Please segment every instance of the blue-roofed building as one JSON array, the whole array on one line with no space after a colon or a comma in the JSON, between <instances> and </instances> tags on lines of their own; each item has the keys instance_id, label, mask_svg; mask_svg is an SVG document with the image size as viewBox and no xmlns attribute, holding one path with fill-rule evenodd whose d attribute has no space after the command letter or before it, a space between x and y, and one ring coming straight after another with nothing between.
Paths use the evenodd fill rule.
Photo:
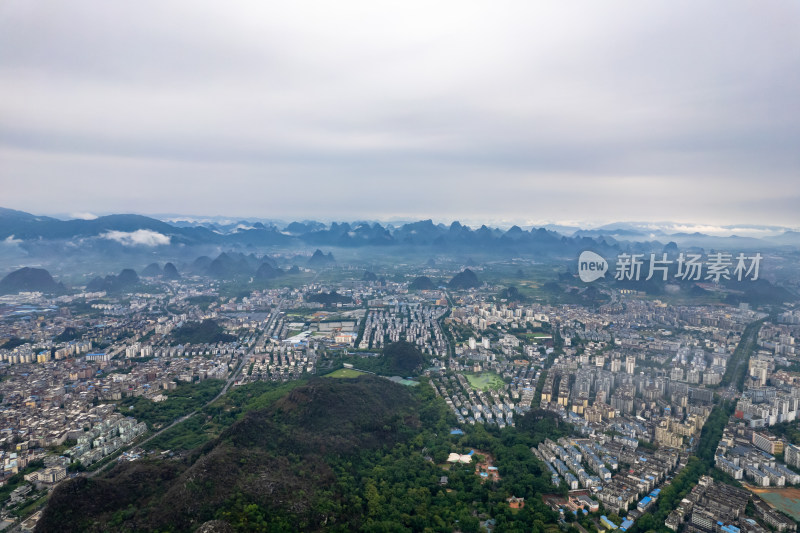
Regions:
<instances>
[{"instance_id":1,"label":"blue-roofed building","mask_svg":"<svg viewBox=\"0 0 800 533\"><path fill-rule=\"evenodd\" d=\"M612 522L604 515L602 515L600 519L602 525L607 529L613 530L618 529L618 526Z\"/></svg>"},{"instance_id":2,"label":"blue-roofed building","mask_svg":"<svg viewBox=\"0 0 800 533\"><path fill-rule=\"evenodd\" d=\"M620 530L625 531L627 531L634 523L634 521L629 519L625 519L620 526Z\"/></svg>"},{"instance_id":3,"label":"blue-roofed building","mask_svg":"<svg viewBox=\"0 0 800 533\"><path fill-rule=\"evenodd\" d=\"M645 496L647 497L642 498L637 505L637 509L642 513L646 512L648 508L653 504L652 500L649 496Z\"/></svg>"}]
</instances>

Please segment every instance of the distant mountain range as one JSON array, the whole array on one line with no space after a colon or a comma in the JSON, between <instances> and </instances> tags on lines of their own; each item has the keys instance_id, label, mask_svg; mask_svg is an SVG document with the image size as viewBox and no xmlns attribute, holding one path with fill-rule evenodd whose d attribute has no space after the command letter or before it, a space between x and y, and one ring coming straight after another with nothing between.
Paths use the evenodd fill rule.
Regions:
<instances>
[{"instance_id":1,"label":"distant mountain range","mask_svg":"<svg viewBox=\"0 0 800 533\"><path fill-rule=\"evenodd\" d=\"M800 246L800 233L791 229L777 226L733 225L715 226L682 224L670 222L647 223L643 222L618 222L590 229L564 226L546 226L547 229L574 236L602 237L619 241L649 241L656 240L662 242L671 241L682 246L745 250L749 249L779 246Z\"/></svg>"},{"instance_id":2,"label":"distant mountain range","mask_svg":"<svg viewBox=\"0 0 800 533\"><path fill-rule=\"evenodd\" d=\"M198 246L231 249L345 247L434 247L438 251L478 250L511 254L564 257L586 248L609 254L621 251L658 251L671 241L682 247L746 250L786 247L800 247L800 232L771 228L771 232L750 226L740 227L745 236L676 232L671 233L642 223L619 223L593 229L558 227L561 232L543 228L523 229L516 225L506 230L484 226L472 228L455 221L448 225L425 220L395 226L373 222L335 222L328 224L315 221L292 222L281 226L271 223L240 221L229 223L173 221L169 222L134 214L109 215L89 220L63 220L0 208L0 246L16 246L33 255L37 248L52 243L67 243L71 246L102 253L108 250L165 250ZM311 263L318 266L331 260L326 256L315 256ZM689 226L663 223L664 228L685 229Z\"/></svg>"},{"instance_id":3,"label":"distant mountain range","mask_svg":"<svg viewBox=\"0 0 800 533\"><path fill-rule=\"evenodd\" d=\"M172 224L140 215L111 215L89 220L61 220L0 208L0 241L24 247L45 241L66 241L92 247L99 251L104 247L118 246L150 248L201 245L237 247L309 246L320 247L403 246L435 246L441 250L469 248L509 249L513 250L531 248L540 253L565 253L584 245L595 245L595 238L568 237L540 228L527 231L515 226L505 231L485 226L473 229L455 222L447 226L427 220L407 224L397 227L375 223L345 223L293 222L282 228L244 221L224 229L211 223L191 226ZM330 262L330 258L314 257L312 263Z\"/></svg>"}]
</instances>

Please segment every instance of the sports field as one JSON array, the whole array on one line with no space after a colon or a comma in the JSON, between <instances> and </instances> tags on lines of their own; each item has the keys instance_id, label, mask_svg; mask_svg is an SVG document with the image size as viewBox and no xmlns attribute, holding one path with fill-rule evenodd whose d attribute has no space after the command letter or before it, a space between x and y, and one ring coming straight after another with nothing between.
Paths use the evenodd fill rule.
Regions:
<instances>
[{"instance_id":1,"label":"sports field","mask_svg":"<svg viewBox=\"0 0 800 533\"><path fill-rule=\"evenodd\" d=\"M755 488L748 485L745 487L757 494L771 505L787 514L796 520L800 519L800 489L792 487L784 488Z\"/></svg>"},{"instance_id":2,"label":"sports field","mask_svg":"<svg viewBox=\"0 0 800 533\"><path fill-rule=\"evenodd\" d=\"M485 372L480 374L465 374L465 376L472 387L477 389L486 390L490 390L497 389L504 385L505 383L499 375L489 372Z\"/></svg>"},{"instance_id":3,"label":"sports field","mask_svg":"<svg viewBox=\"0 0 800 533\"><path fill-rule=\"evenodd\" d=\"M352 369L342 368L330 373L325 375L324 377L338 378L355 378L365 373L360 371Z\"/></svg>"}]
</instances>

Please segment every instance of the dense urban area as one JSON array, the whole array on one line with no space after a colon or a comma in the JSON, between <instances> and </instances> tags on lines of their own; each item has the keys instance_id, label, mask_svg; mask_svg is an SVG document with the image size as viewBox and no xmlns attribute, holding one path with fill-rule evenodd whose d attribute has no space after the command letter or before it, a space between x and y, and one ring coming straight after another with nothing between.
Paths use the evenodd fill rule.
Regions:
<instances>
[{"instance_id":1,"label":"dense urban area","mask_svg":"<svg viewBox=\"0 0 800 533\"><path fill-rule=\"evenodd\" d=\"M408 530L513 531L516 519L534 531L661 531L717 533L795 531L800 517L800 359L794 343L800 333L800 312L792 308L653 297L637 290L606 285L588 288L575 279L562 279L561 294L532 281L511 261L516 284L488 279L489 266L402 266L380 273L336 263L318 251L304 267L294 267L295 282L277 280L253 289L155 263L137 272L130 270L57 294L25 290L0 297L0 434L2 526L32 531L40 520L56 520L43 509L60 484L111 476L118 469L186 460L194 449L219 437L249 408L264 407L286 393L326 383L384 379L379 387L441 410L415 438L383 448L399 465L423 469L428 477L396 489L361 472L360 490L365 512L358 526L369 530L386 506L401 508L396 499L427 500L428 511L447 505L456 510L433 525L414 521L422 510L391 518ZM237 531L282 529L249 506L228 503L223 518ZM125 509L102 517L108 531L125 524ZM298 529L324 527L316 518Z\"/></svg>"}]
</instances>

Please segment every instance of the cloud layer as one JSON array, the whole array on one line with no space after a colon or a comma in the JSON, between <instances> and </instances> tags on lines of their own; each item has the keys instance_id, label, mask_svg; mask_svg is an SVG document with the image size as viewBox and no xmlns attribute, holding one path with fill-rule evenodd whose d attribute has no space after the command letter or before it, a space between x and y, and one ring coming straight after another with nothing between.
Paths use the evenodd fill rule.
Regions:
<instances>
[{"instance_id":1,"label":"cloud layer","mask_svg":"<svg viewBox=\"0 0 800 533\"><path fill-rule=\"evenodd\" d=\"M98 218L98 216L92 213L88 212L79 212L77 213L72 213L70 214L70 218L74 219L85 220L94 220Z\"/></svg>"},{"instance_id":2,"label":"cloud layer","mask_svg":"<svg viewBox=\"0 0 800 533\"><path fill-rule=\"evenodd\" d=\"M146 246L151 247L170 244L171 239L170 237L151 230L140 229L132 232L110 231L100 235L101 238L115 241L127 246Z\"/></svg>"},{"instance_id":3,"label":"cloud layer","mask_svg":"<svg viewBox=\"0 0 800 533\"><path fill-rule=\"evenodd\" d=\"M659 2L482 3L448 2L243 2L234 4L196 1L115 3L77 0L67 3L9 0L0 5L0 181L8 207L53 213L63 201L82 210L226 214L230 216L376 218L399 216L487 217L515 219L656 220L800 225L800 99L799 3Z\"/></svg>"}]
</instances>

